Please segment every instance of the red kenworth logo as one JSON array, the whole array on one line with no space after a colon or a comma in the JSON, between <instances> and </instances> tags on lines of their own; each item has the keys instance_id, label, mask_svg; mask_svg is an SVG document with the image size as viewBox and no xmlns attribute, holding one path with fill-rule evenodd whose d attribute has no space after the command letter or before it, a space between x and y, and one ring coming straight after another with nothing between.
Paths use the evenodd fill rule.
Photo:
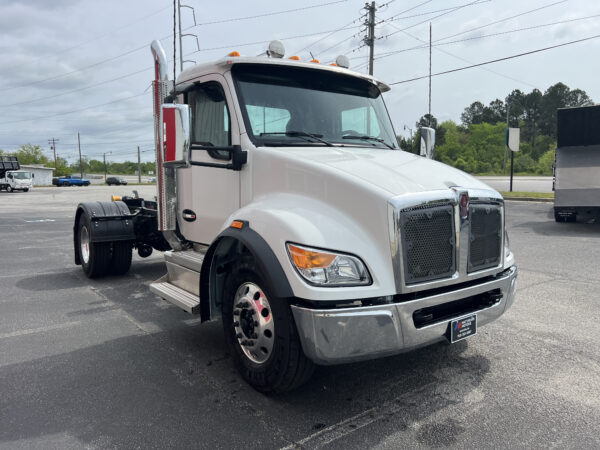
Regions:
<instances>
[{"instance_id":1,"label":"red kenworth logo","mask_svg":"<svg viewBox=\"0 0 600 450\"><path fill-rule=\"evenodd\" d=\"M465 220L468 216L468 212L469 198L468 193L464 192L460 194L460 198L461 218Z\"/></svg>"}]
</instances>

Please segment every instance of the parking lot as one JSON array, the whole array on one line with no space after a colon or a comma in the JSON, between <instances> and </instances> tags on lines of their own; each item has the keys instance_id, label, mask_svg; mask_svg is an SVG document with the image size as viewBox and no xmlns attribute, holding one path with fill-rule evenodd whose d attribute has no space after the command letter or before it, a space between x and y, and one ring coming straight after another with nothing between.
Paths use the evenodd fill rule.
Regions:
<instances>
[{"instance_id":1,"label":"parking lot","mask_svg":"<svg viewBox=\"0 0 600 450\"><path fill-rule=\"evenodd\" d=\"M496 322L481 328L476 336L453 345L443 343L395 357L336 367L319 367L309 383L288 394L272 397L260 395L240 379L226 350L220 323L200 324L199 320L149 293L148 285L166 272L160 253L143 260L136 255L128 275L89 281L73 262L72 221L78 201L103 200L138 189L141 196L153 197L154 186L117 187L91 186L84 188L38 188L26 193L0 194L0 449L58 448L341 448L600 448L600 223L554 223L551 203L507 202L506 213L510 242L519 268L518 293L514 306Z\"/></svg>"}]
</instances>

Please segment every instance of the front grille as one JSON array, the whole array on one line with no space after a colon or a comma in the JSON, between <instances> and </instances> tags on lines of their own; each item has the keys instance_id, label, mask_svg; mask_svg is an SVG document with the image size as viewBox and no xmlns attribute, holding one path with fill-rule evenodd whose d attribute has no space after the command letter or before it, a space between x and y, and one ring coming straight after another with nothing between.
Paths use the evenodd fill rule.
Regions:
<instances>
[{"instance_id":1,"label":"front grille","mask_svg":"<svg viewBox=\"0 0 600 450\"><path fill-rule=\"evenodd\" d=\"M469 207L469 212L471 223L469 246L468 273L494 267L500 264L501 257L502 233L502 221L501 206L492 204L471 204Z\"/></svg>"},{"instance_id":2,"label":"front grille","mask_svg":"<svg viewBox=\"0 0 600 450\"><path fill-rule=\"evenodd\" d=\"M456 271L454 214L452 205L448 204L404 209L400 213L400 220L402 243L402 254L406 284L411 284L451 277Z\"/></svg>"}]
</instances>

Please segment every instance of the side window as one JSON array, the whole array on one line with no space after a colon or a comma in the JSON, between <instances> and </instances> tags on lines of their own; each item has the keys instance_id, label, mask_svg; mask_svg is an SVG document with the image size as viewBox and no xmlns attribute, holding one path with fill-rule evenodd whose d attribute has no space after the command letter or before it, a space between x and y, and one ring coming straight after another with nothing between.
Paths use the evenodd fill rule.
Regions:
<instances>
[{"instance_id":1,"label":"side window","mask_svg":"<svg viewBox=\"0 0 600 450\"><path fill-rule=\"evenodd\" d=\"M208 82L197 87L188 93L188 103L192 112L191 143L209 147L226 147L231 145L230 118L224 93L220 84L216 82ZM225 151L209 151L209 154L213 157L221 159L229 159L229 152Z\"/></svg>"},{"instance_id":2,"label":"side window","mask_svg":"<svg viewBox=\"0 0 600 450\"><path fill-rule=\"evenodd\" d=\"M284 109L262 106L247 105L246 109L251 126L253 134L257 136L263 133L282 132L286 132L286 126L291 116L288 110Z\"/></svg>"},{"instance_id":3,"label":"side window","mask_svg":"<svg viewBox=\"0 0 600 450\"><path fill-rule=\"evenodd\" d=\"M372 136L379 136L381 132L378 123L379 122L372 107L360 107L350 110L342 111L341 115L342 131L352 131L361 134Z\"/></svg>"}]
</instances>

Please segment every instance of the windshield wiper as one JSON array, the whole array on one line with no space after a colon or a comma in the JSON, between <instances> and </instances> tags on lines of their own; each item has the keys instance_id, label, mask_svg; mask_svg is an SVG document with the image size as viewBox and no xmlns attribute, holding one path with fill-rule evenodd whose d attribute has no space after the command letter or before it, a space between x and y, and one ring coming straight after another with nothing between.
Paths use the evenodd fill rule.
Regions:
<instances>
[{"instance_id":1,"label":"windshield wiper","mask_svg":"<svg viewBox=\"0 0 600 450\"><path fill-rule=\"evenodd\" d=\"M266 132L260 133L260 136L269 135L283 135L291 137L306 137L311 138L315 140L328 146L334 146L333 144L323 139L322 140L322 135L315 134L309 133L302 131L287 131L285 132Z\"/></svg>"},{"instance_id":2,"label":"windshield wiper","mask_svg":"<svg viewBox=\"0 0 600 450\"><path fill-rule=\"evenodd\" d=\"M383 139L374 136L362 135L346 135L341 137L343 138L341 139L350 139L365 140L369 140L378 142L383 144L389 148L394 150L394 147L390 145Z\"/></svg>"}]
</instances>

